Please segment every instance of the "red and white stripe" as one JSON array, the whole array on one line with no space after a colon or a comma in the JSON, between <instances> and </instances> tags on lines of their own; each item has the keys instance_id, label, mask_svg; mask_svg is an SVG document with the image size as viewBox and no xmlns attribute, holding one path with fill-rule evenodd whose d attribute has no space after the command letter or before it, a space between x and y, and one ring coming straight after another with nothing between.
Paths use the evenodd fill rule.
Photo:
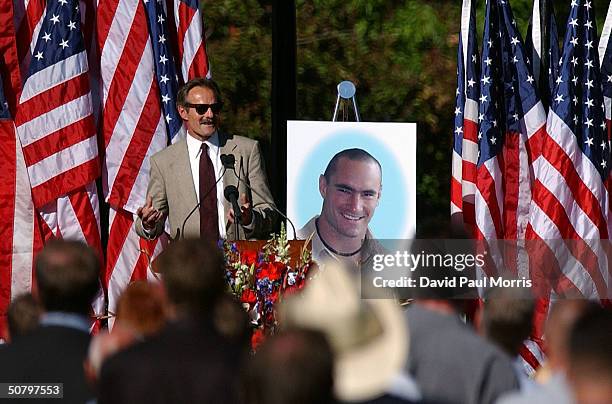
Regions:
<instances>
[{"instance_id":1,"label":"red and white stripe","mask_svg":"<svg viewBox=\"0 0 612 404\"><path fill-rule=\"evenodd\" d=\"M546 117L542 103L538 102L523 117L525 133L507 133L502 152L498 156L487 161L477 170L477 189L475 197L477 234L479 239L505 239L518 240L524 238L527 227L531 198L531 168L539 164L539 143L545 128Z\"/></svg>"},{"instance_id":2,"label":"red and white stripe","mask_svg":"<svg viewBox=\"0 0 612 404\"><path fill-rule=\"evenodd\" d=\"M43 235L47 241L50 237L77 240L87 244L96 251L100 259L101 268L104 267L104 258L101 241L99 201L95 181L78 189L40 208L40 213L43 223ZM92 304L94 314L104 314L104 293L101 287L99 292Z\"/></svg>"},{"instance_id":3,"label":"red and white stripe","mask_svg":"<svg viewBox=\"0 0 612 404\"><path fill-rule=\"evenodd\" d=\"M478 141L477 137L478 129L478 103L467 97L463 109L463 135L461 156L453 147L451 182L451 216L457 213L462 213L464 222L471 225L475 225L474 197L476 189L476 167L478 156ZM476 29L470 26L472 7L471 0L463 0L461 25L462 55L464 63L464 77L460 78L464 81L464 89L467 88L465 71L469 62L468 47L470 29Z\"/></svg>"},{"instance_id":4,"label":"red and white stripe","mask_svg":"<svg viewBox=\"0 0 612 404\"><path fill-rule=\"evenodd\" d=\"M20 142L17 136L13 119L2 119L0 123L0 170L3 179L0 183L0 218L0 289L0 337L5 336L6 312L11 300L16 296L30 291L32 286L32 277L33 259L35 251L41 248L42 243L37 224L37 214L34 209L31 193L31 189ZM21 78L17 53L12 2L2 2L0 6L0 51L3 61L0 65L0 77L4 78L6 86L0 83L7 102L13 112L21 85Z\"/></svg>"},{"instance_id":5,"label":"red and white stripe","mask_svg":"<svg viewBox=\"0 0 612 404\"><path fill-rule=\"evenodd\" d=\"M478 104L473 100L467 98L464 107L463 134L462 147L462 155L459 155L453 148L452 163L451 194L451 215L462 212L463 216L463 220L467 225L475 225L475 205L476 183L477 172L476 167L478 156L478 138L477 140L478 126L477 120L478 112Z\"/></svg>"},{"instance_id":6,"label":"red and white stripe","mask_svg":"<svg viewBox=\"0 0 612 404\"><path fill-rule=\"evenodd\" d=\"M141 280L156 280L151 270L151 263L159 254L167 244L168 240L166 235L151 241L140 238L135 232L134 227L135 215L124 210L116 210L111 207L109 217L110 233L113 237L109 238L107 250L107 264L104 282L108 292L108 310L112 313L116 313L117 302L120 295L130 282Z\"/></svg>"},{"instance_id":7,"label":"red and white stripe","mask_svg":"<svg viewBox=\"0 0 612 404\"><path fill-rule=\"evenodd\" d=\"M23 169L27 166L28 184L28 193L38 208L30 220L30 211L24 206L23 211L27 224L20 233L22 237L33 240L33 251L38 251L49 237L58 237L83 241L97 251L103 263L101 241L99 203L94 180L99 176L100 170L97 149L96 127L93 120L92 102L90 94L87 55L83 52L30 76L24 84L20 97L16 119L17 130L22 141L18 148L23 147ZM47 2L40 0L15 0L15 13L14 20L17 25L17 52L22 78L28 70L31 50L35 45ZM92 311L97 314L104 314L104 293L101 288L92 305ZM28 272L31 286L32 259L26 269L24 261L24 274ZM60 140L67 148L58 147Z\"/></svg>"},{"instance_id":8,"label":"red and white stripe","mask_svg":"<svg viewBox=\"0 0 612 404\"><path fill-rule=\"evenodd\" d=\"M4 179L0 187L0 199L5 202L0 205L0 215L3 219L0 222L0 336L3 336L4 320L8 306L12 298L31 291L33 277L32 273L34 253L42 247L41 235L37 230L37 217L31 196L30 186L20 144L16 136L12 120L0 120L0 169Z\"/></svg>"},{"instance_id":9,"label":"red and white stripe","mask_svg":"<svg viewBox=\"0 0 612 404\"><path fill-rule=\"evenodd\" d=\"M31 75L24 84L15 121L17 132L21 141L32 188L32 194L36 206L42 206L67 193L96 179L100 174L96 133L92 112L92 105L87 72L87 56L85 51Z\"/></svg>"},{"instance_id":10,"label":"red and white stripe","mask_svg":"<svg viewBox=\"0 0 612 404\"><path fill-rule=\"evenodd\" d=\"M175 23L177 30L177 40L178 56L181 63L181 73L184 82L197 77L210 77L203 30L202 16L197 6L200 2L195 2L196 8L184 1L178 0L174 0L174 11Z\"/></svg>"},{"instance_id":11,"label":"red and white stripe","mask_svg":"<svg viewBox=\"0 0 612 404\"><path fill-rule=\"evenodd\" d=\"M147 187L149 180L149 158L167 146L167 136L164 119L161 110L161 102L155 74L152 47L150 42L144 6L137 0L101 0L98 6L98 38L101 57L101 73L103 102L102 131L106 153L103 169L103 181L106 200L110 205L109 235L104 283L108 290L109 310L114 313L118 297L131 280L146 278L147 258L151 259L161 251L165 243L160 240L151 242L143 240L135 233L132 215L145 201Z\"/></svg>"},{"instance_id":12,"label":"red and white stripe","mask_svg":"<svg viewBox=\"0 0 612 404\"><path fill-rule=\"evenodd\" d=\"M606 298L610 275L608 271L608 259L601 246L589 241L608 239L608 195L597 169L589 159L584 157L570 128L551 110L549 114L539 167L535 172L532 207L527 238L540 241L553 252L557 259L556 271L562 282L555 287L563 287L574 293L590 298ZM558 293L567 293L567 290L554 290ZM573 240L566 243L562 240Z\"/></svg>"},{"instance_id":13,"label":"red and white stripe","mask_svg":"<svg viewBox=\"0 0 612 404\"><path fill-rule=\"evenodd\" d=\"M114 208L134 212L144 203L148 181L149 157L167 145L167 136L161 111L161 102L157 83L154 76L153 54L149 37L144 6L138 0L101 0L98 10L98 38L101 57L102 90L103 100L102 134L106 151L103 171L105 199Z\"/></svg>"}]
</instances>

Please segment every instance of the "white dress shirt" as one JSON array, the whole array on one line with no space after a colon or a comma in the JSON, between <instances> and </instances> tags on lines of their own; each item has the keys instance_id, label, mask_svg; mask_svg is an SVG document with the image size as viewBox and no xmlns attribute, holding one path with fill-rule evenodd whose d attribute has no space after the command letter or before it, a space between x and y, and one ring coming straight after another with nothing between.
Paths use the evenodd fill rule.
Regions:
<instances>
[{"instance_id":1,"label":"white dress shirt","mask_svg":"<svg viewBox=\"0 0 612 404\"><path fill-rule=\"evenodd\" d=\"M219 140L218 132L216 130L213 135L205 142L208 146L208 154L212 162L215 174L215 180L218 180L216 187L218 218L219 238L226 238L226 221L223 202L224 196L223 166L221 162ZM193 182L198 202L200 201L199 188L199 163L201 150L201 146L203 142L195 138L188 133L186 137Z\"/></svg>"}]
</instances>

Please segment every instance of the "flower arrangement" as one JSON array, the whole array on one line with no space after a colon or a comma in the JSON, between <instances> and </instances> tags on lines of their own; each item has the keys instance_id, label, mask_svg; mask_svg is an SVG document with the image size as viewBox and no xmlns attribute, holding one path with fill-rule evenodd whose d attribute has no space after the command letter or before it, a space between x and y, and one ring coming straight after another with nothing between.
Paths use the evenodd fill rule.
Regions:
<instances>
[{"instance_id":1,"label":"flower arrangement","mask_svg":"<svg viewBox=\"0 0 612 404\"><path fill-rule=\"evenodd\" d=\"M230 290L234 297L240 301L247 312L253 329L253 333L251 341L252 348L256 349L266 336L274 333L278 324L275 307L285 294L290 294L303 288L307 279L308 272L312 265L312 258L308 239L302 246L297 257L291 250L292 245L288 241L284 225L279 234L275 235L260 248L253 248L257 243L251 244L249 248L242 248L238 243L226 241L223 244L227 282Z\"/></svg>"}]
</instances>

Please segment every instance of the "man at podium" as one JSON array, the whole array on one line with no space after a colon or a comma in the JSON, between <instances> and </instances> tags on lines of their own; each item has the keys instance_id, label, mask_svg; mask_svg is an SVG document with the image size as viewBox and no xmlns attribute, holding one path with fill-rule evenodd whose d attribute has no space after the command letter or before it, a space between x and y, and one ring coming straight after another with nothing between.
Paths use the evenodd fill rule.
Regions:
<instances>
[{"instance_id":1,"label":"man at podium","mask_svg":"<svg viewBox=\"0 0 612 404\"><path fill-rule=\"evenodd\" d=\"M368 227L380 200L382 188L382 169L380 164L373 156L363 149L354 148L341 151L334 156L319 179L319 190L324 201L320 215L313 217L298 233L299 238L306 239L312 235L312 251L314 260L320 262L330 259L334 259L350 265L360 267L375 254L384 252L383 248L374 238Z\"/></svg>"},{"instance_id":2,"label":"man at podium","mask_svg":"<svg viewBox=\"0 0 612 404\"><path fill-rule=\"evenodd\" d=\"M210 79L198 78L186 83L177 93L177 109L187 128L187 136L151 157L150 179L148 187L146 204L137 210L136 231L142 238L153 239L163 234L166 217L169 222L171 236L198 237L215 242L221 238L234 239L267 239L275 227L277 216L273 207L273 199L268 186L258 142L244 137L231 135L218 130L223 103L217 84ZM238 208L240 219L236 220Z\"/></svg>"}]
</instances>

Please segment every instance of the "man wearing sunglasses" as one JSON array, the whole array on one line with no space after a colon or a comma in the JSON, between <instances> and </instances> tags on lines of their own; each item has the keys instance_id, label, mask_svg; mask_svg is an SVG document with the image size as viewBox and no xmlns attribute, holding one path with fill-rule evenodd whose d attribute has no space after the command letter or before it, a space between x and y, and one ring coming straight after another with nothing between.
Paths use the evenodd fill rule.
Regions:
<instances>
[{"instance_id":1,"label":"man wearing sunglasses","mask_svg":"<svg viewBox=\"0 0 612 404\"><path fill-rule=\"evenodd\" d=\"M231 135L218 130L223 103L216 83L209 79L197 78L186 83L177 93L177 109L187 128L187 136L151 157L150 179L146 204L137 211L136 230L141 237L153 239L163 234L165 219L168 218L172 236L197 237L215 242L222 238L234 239L237 229L238 239L267 239L275 227L277 216L273 209L273 199L268 186L258 142L244 137ZM237 187L240 197L240 220L238 225L231 205L224 196L226 187ZM228 156L233 157L235 168L224 168L223 161L227 165ZM245 181L258 192L250 193Z\"/></svg>"}]
</instances>

